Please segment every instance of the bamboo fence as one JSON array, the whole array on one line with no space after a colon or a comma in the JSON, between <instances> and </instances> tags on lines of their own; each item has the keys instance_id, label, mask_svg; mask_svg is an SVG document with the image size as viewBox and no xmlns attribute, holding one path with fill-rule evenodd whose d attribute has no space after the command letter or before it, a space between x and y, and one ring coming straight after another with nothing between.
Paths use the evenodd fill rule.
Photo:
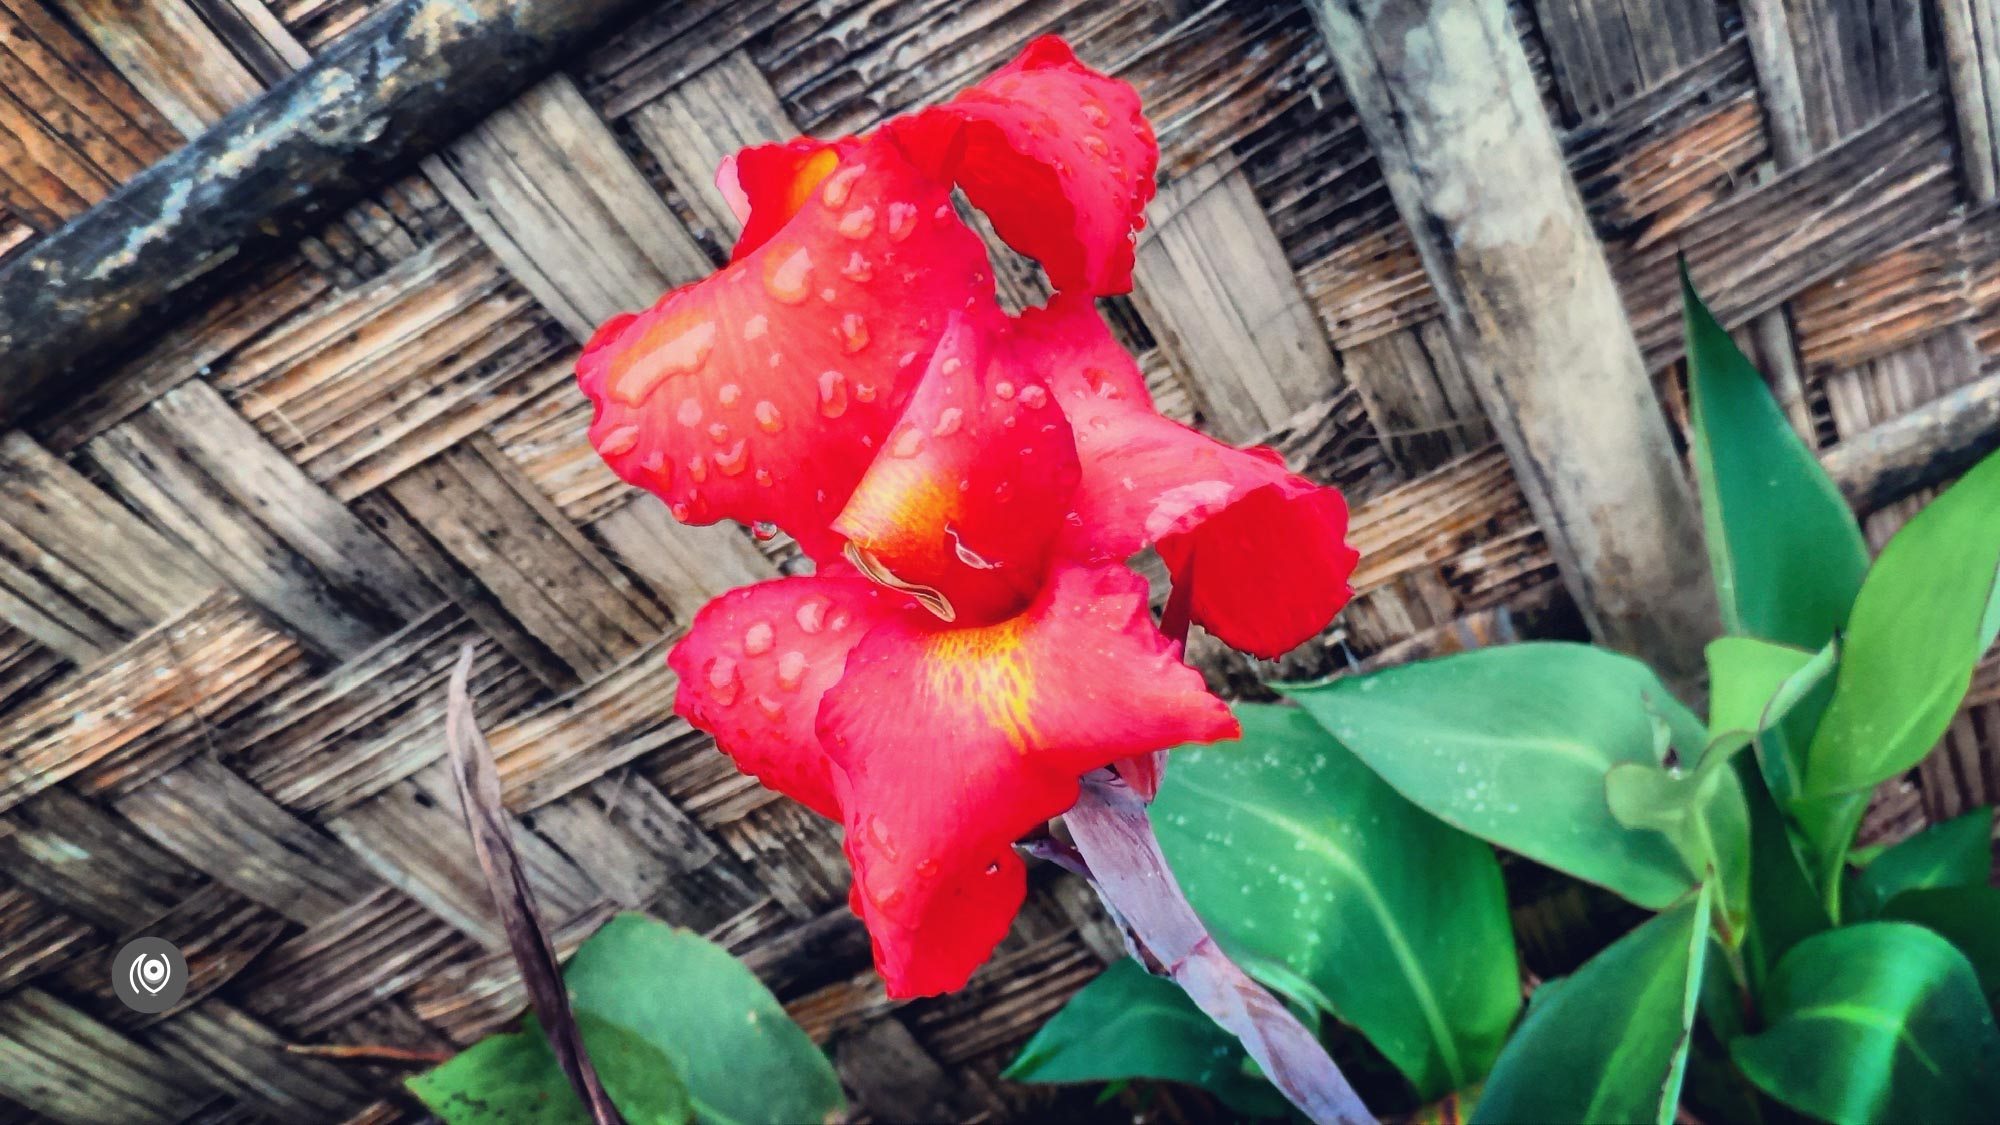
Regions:
<instances>
[{"instance_id":1,"label":"bamboo fence","mask_svg":"<svg viewBox=\"0 0 2000 1125\"><path fill-rule=\"evenodd\" d=\"M996 1078L1023 1039L1122 948L1084 886L1043 870L1015 932L963 994L898 1004L885 998L851 914L836 828L750 782L673 714L664 650L706 597L799 566L793 549L732 527L682 528L592 453L572 362L595 323L713 270L735 234L711 171L742 144L859 130L971 82L1047 30L1139 89L1165 151L1134 293L1109 308L1167 411L1234 442L1268 441L1354 503L1358 597L1329 633L1278 663L1255 666L1196 639L1196 661L1229 692L1527 636L1586 635L1683 669L1714 622L1685 471L1676 254L1749 348L1880 544L1927 495L2000 439L2000 66L1997 0L1216 0L707 0L639 5L588 0L0 0L0 1120L84 1122L415 1121L393 1069L288 1052L287 1044L364 1044L447 1052L507 1023L525 1002L451 795L442 735L446 677L462 643L476 646L473 688L535 888L566 950L617 909L644 909L711 935L745 958L834 1059L860 1117L889 1120L1046 1118L1090 1104ZM2000 665L1990 659L1939 751L1879 793L1866 832L1887 839L2000 797ZM144 1018L116 1002L103 966L139 931L176 939L193 971L185 1003ZM1602 903L1517 867L1512 882L1531 972L1573 965L1576 928ZM1018 307L1043 296L1035 271L1001 252L1002 293Z\"/></svg>"}]
</instances>

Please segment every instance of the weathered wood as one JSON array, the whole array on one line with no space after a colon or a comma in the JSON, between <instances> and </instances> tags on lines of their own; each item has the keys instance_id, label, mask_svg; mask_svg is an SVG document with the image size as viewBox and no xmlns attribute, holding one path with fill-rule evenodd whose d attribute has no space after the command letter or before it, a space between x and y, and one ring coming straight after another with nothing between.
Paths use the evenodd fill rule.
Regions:
<instances>
[{"instance_id":1,"label":"weathered wood","mask_svg":"<svg viewBox=\"0 0 2000 1125\"><path fill-rule=\"evenodd\" d=\"M740 226L713 180L721 160L750 145L785 141L799 133L769 83L744 51L730 53L631 114L632 130L723 247L732 244Z\"/></svg>"},{"instance_id":2,"label":"weathered wood","mask_svg":"<svg viewBox=\"0 0 2000 1125\"><path fill-rule=\"evenodd\" d=\"M1573 594L1599 639L1681 676L1701 668L1701 647L1715 629L1713 595L1698 553L1684 548L1699 537L1699 520L1601 246L1597 243L1502 5L1481 0L1431 0L1416 4L1363 0L1317 0L1314 10L1445 310L1447 323Z\"/></svg>"},{"instance_id":3,"label":"weathered wood","mask_svg":"<svg viewBox=\"0 0 2000 1125\"><path fill-rule=\"evenodd\" d=\"M0 270L0 368L6 371L0 421L16 418L59 394L74 396L95 383L105 354L155 325L189 283L239 254L263 233L334 213L335 207L395 173L543 75L561 58L604 33L636 5L635 0L405 0L358 34L345 37L314 62L134 179L113 197Z\"/></svg>"},{"instance_id":4,"label":"weathered wood","mask_svg":"<svg viewBox=\"0 0 2000 1125\"><path fill-rule=\"evenodd\" d=\"M1211 428L1226 440L1246 441L1284 423L1297 411L1338 390L1342 380L1321 327L1304 298L1248 182L1240 172L1221 173L1211 165L1166 185L1150 210L1153 222L1137 249L1134 300L1187 383Z\"/></svg>"},{"instance_id":5,"label":"weathered wood","mask_svg":"<svg viewBox=\"0 0 2000 1125\"><path fill-rule=\"evenodd\" d=\"M1848 436L1822 456L1822 462L1855 508L1867 514L1922 488L1942 483L2000 448L2000 374L1991 374L1857 434Z\"/></svg>"},{"instance_id":6,"label":"weathered wood","mask_svg":"<svg viewBox=\"0 0 2000 1125\"><path fill-rule=\"evenodd\" d=\"M2000 197L2000 11L1991 0L1939 0L1937 6L1945 66L1949 79L1960 144L1960 159L1970 193L1976 202L1990 202Z\"/></svg>"},{"instance_id":7,"label":"weathered wood","mask_svg":"<svg viewBox=\"0 0 2000 1125\"><path fill-rule=\"evenodd\" d=\"M24 989L0 1001L0 1093L60 1121L113 1121L173 1125L201 1106L215 1092L189 1077L168 1059L92 1020L89 1016L39 989Z\"/></svg>"}]
</instances>

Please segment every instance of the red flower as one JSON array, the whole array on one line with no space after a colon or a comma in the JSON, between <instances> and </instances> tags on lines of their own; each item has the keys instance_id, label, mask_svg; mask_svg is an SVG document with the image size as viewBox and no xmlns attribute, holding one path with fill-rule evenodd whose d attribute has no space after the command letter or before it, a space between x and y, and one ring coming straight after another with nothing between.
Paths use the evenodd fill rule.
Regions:
<instances>
[{"instance_id":1,"label":"red flower","mask_svg":"<svg viewBox=\"0 0 2000 1125\"><path fill-rule=\"evenodd\" d=\"M598 407L590 439L619 475L660 495L683 521L769 521L793 534L819 572L738 589L704 607L669 660L681 680L676 707L753 776L845 825L855 910L867 921L889 993L901 997L956 989L1005 933L1025 894L1025 869L1010 845L1075 802L1082 773L1181 743L1233 737L1236 723L1151 620L1146 583L1123 563L1148 544L1193 583L1191 617L1237 647L1272 657L1310 638L1343 605L1353 561L1341 497L1287 472L1274 453L1227 448L1156 413L1137 369L1099 319L1091 298L1129 288L1134 236L1151 193L1158 152L1131 88L1083 68L1060 40L1043 38L1005 69L945 105L893 120L870 136L745 149L718 174L745 225L730 266L639 313L609 321L584 349L578 379ZM984 249L949 204L954 185L989 214L1002 237L1043 263L1061 294L1048 308L1011 319L997 307Z\"/></svg>"}]
</instances>

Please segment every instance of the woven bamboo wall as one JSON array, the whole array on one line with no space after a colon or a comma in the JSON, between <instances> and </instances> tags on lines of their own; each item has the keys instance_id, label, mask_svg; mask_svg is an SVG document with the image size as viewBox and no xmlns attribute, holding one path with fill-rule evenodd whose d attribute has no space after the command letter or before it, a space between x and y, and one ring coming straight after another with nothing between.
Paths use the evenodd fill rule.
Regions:
<instances>
[{"instance_id":1,"label":"woven bamboo wall","mask_svg":"<svg viewBox=\"0 0 2000 1125\"><path fill-rule=\"evenodd\" d=\"M599 320L712 270L735 233L709 178L717 159L747 142L857 130L970 82L1046 30L1139 88L1164 146L1161 191L1118 325L1149 371L1163 407L1233 441L1268 440L1354 501L1358 598L1322 643L1258 670L1196 644L1209 674L1225 685L1408 659L1488 638L1576 631L1568 594L1444 328L1431 287L1306 7L1290 2L1148 0L707 0L665 5L285 253L236 264L224 293L190 321L166 323L101 383L0 438L0 1118L77 1122L401 1119L392 1072L285 1054L286 1042L461 1046L510 1019L523 1002L440 764L445 676L462 641L477 644L476 694L543 907L572 944L616 908L642 908L714 935L747 958L835 1059L860 1111L888 1121L1048 1112L1048 1097L994 1078L1021 1040L1120 949L1084 888L1042 872L1017 930L964 994L898 1005L886 1001L849 914L836 829L746 780L672 713L664 649L705 597L796 565L788 548L729 528L686 529L610 474L583 440L590 410L571 382L579 342ZM1800 426L1829 451L1959 387L2000 395L2000 232L1992 138L2000 97L1978 81L1995 0L1791 0L1771 35L1773 1L1515 0L1513 18L1671 418L1680 419L1673 254L1683 250L1720 315L1750 332ZM359 25L381 0L0 0L0 253L17 254ZM1941 752L1881 796L1869 830L1881 836L2000 799L2000 669L1990 660ZM194 969L189 1004L163 1018L136 1017L114 1001L104 969L112 950L141 929L178 940ZM1036 275L1008 258L1002 286L1016 304L1038 299ZM1922 497L1866 513L1877 546Z\"/></svg>"}]
</instances>

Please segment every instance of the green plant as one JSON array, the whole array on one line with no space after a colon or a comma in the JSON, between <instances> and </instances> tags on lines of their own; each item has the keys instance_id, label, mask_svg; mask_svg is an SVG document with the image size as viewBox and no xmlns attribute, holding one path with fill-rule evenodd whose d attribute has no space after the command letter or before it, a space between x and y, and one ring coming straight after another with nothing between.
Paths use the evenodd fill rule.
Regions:
<instances>
[{"instance_id":1,"label":"green plant","mask_svg":"<svg viewBox=\"0 0 2000 1125\"><path fill-rule=\"evenodd\" d=\"M1242 743L1176 752L1156 804L1162 843L1216 936L1251 971L1302 1008L1352 1026L1424 1097L1473 1096L1472 1121L1672 1121L1683 1096L1705 1121L1775 1120L1792 1111L1839 1122L1980 1120L2000 1104L2000 890L1990 886L1993 810L1983 809L1886 848L1854 851L1854 835L1872 788L1914 766L1942 736L2000 626L2000 455L1988 456L1909 522L1872 564L1852 513L1732 339L1685 287L1691 450L1725 633L1708 648L1707 721L1642 663L1587 645L1539 642L1484 650L1282 690L1297 707L1241 706ZM1565 977L1539 986L1517 1024L1515 955L1490 844L1660 912ZM1032 1080L1067 1074L1063 1039L1039 1036L1014 1073ZM1127 1070L1090 1077L1189 1076L1146 1063L1149 1039L1126 1040Z\"/></svg>"},{"instance_id":2,"label":"green plant","mask_svg":"<svg viewBox=\"0 0 2000 1125\"><path fill-rule=\"evenodd\" d=\"M749 970L718 946L697 935L640 915L626 914L613 919L583 944L565 967L563 978L585 1046L611 1099L630 1125L668 1125L696 1121L709 1125L822 1121L837 1116L844 1108L840 1085L826 1058ZM521 1031L490 1036L434 1069L407 1080L409 1088L448 1125L583 1125L591 1120L563 1073L541 1028L531 1015Z\"/></svg>"}]
</instances>

